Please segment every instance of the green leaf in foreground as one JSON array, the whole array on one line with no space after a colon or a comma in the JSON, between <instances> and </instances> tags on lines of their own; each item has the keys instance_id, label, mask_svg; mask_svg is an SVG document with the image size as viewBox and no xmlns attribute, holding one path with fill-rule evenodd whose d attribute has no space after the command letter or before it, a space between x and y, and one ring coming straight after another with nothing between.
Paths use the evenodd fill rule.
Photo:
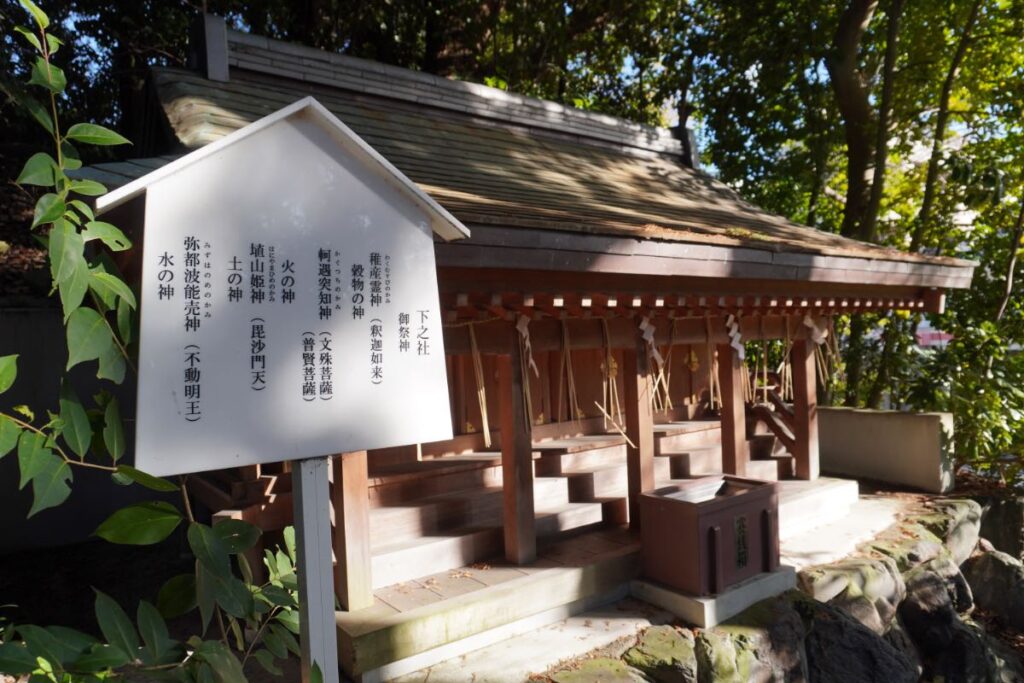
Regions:
<instances>
[{"instance_id":1,"label":"green leaf in foreground","mask_svg":"<svg viewBox=\"0 0 1024 683\"><path fill-rule=\"evenodd\" d=\"M119 411L119 405L117 399L112 399L106 406L104 414L104 422L103 437L106 448L112 459L116 462L122 457L125 447L125 443L122 423Z\"/></svg>"},{"instance_id":2,"label":"green leaf in foreground","mask_svg":"<svg viewBox=\"0 0 1024 683\"><path fill-rule=\"evenodd\" d=\"M109 129L99 125L86 123L79 123L71 126L68 131L66 136L67 138L88 144L104 146L113 145L130 144L130 141L119 134Z\"/></svg>"},{"instance_id":3,"label":"green leaf in foreground","mask_svg":"<svg viewBox=\"0 0 1024 683\"><path fill-rule=\"evenodd\" d=\"M208 664L212 670L214 678L219 683L245 683L246 679L239 661L225 644L218 641L209 640L201 642L193 655L198 659Z\"/></svg>"},{"instance_id":4,"label":"green leaf in foreground","mask_svg":"<svg viewBox=\"0 0 1024 683\"><path fill-rule=\"evenodd\" d=\"M71 668L77 672L100 672L118 668L127 665L131 660L130 656L119 647L113 645L97 644L74 661Z\"/></svg>"},{"instance_id":5,"label":"green leaf in foreground","mask_svg":"<svg viewBox=\"0 0 1024 683\"><path fill-rule=\"evenodd\" d=\"M228 553L236 554L252 548L259 538L261 532L255 525L239 520L227 519L216 523L212 527L213 531L220 539Z\"/></svg>"},{"instance_id":6,"label":"green leaf in foreground","mask_svg":"<svg viewBox=\"0 0 1024 683\"><path fill-rule=\"evenodd\" d=\"M169 635L168 629L163 617L157 609L149 601L142 600L139 604L137 610L137 623L143 642L146 661L153 664L159 664L173 648L174 644Z\"/></svg>"},{"instance_id":7,"label":"green leaf in foreground","mask_svg":"<svg viewBox=\"0 0 1024 683\"><path fill-rule=\"evenodd\" d=\"M54 460L60 461L59 457L46 447L46 438L44 434L25 430L18 441L18 459L20 472L19 489L23 488L38 475L52 467L49 463Z\"/></svg>"},{"instance_id":8,"label":"green leaf in foreground","mask_svg":"<svg viewBox=\"0 0 1024 683\"><path fill-rule=\"evenodd\" d=\"M137 304L134 293L121 279L114 275L98 270L91 270L90 275L90 285L101 299L110 307L114 308L114 299L118 297L124 299L133 310Z\"/></svg>"},{"instance_id":9,"label":"green leaf in foreground","mask_svg":"<svg viewBox=\"0 0 1024 683\"><path fill-rule=\"evenodd\" d=\"M58 283L61 302L65 321L69 318L72 312L80 307L88 290L89 276L89 269L84 259L80 255L69 262L73 264L73 271Z\"/></svg>"},{"instance_id":10,"label":"green leaf in foreground","mask_svg":"<svg viewBox=\"0 0 1024 683\"><path fill-rule=\"evenodd\" d=\"M37 668L36 659L23 645L12 642L0 643L0 672L10 675L17 676L31 673Z\"/></svg>"},{"instance_id":11,"label":"green leaf in foreground","mask_svg":"<svg viewBox=\"0 0 1024 683\"><path fill-rule=\"evenodd\" d=\"M97 181L89 179L83 179L79 178L71 181L69 188L73 193L85 196L97 196L105 194L108 190L105 186Z\"/></svg>"},{"instance_id":12,"label":"green leaf in foreground","mask_svg":"<svg viewBox=\"0 0 1024 683\"><path fill-rule=\"evenodd\" d=\"M32 69L29 83L42 86L49 90L51 93L58 94L64 91L67 83L65 74L61 69L39 57L35 62Z\"/></svg>"},{"instance_id":13,"label":"green leaf in foreground","mask_svg":"<svg viewBox=\"0 0 1024 683\"><path fill-rule=\"evenodd\" d=\"M204 566L199 570L203 577L204 585L209 587L217 604L229 615L239 618L247 618L252 614L254 606L254 600L251 592L245 584L233 575L220 576L208 571Z\"/></svg>"},{"instance_id":14,"label":"green leaf in foreground","mask_svg":"<svg viewBox=\"0 0 1024 683\"><path fill-rule=\"evenodd\" d=\"M193 522L189 527L187 534L189 544L200 563L214 575L224 578L230 576L229 554L219 536L208 526Z\"/></svg>"},{"instance_id":15,"label":"green leaf in foreground","mask_svg":"<svg viewBox=\"0 0 1024 683\"><path fill-rule=\"evenodd\" d=\"M48 193L40 197L35 206L31 227L35 228L42 224L51 223L55 221L63 215L66 209L64 201L57 195L53 193Z\"/></svg>"},{"instance_id":16,"label":"green leaf in foreground","mask_svg":"<svg viewBox=\"0 0 1024 683\"><path fill-rule=\"evenodd\" d=\"M78 267L86 266L83 253L84 247L84 239L68 221L62 220L55 224L49 234L48 249L50 260L51 275L54 281L59 283L69 278Z\"/></svg>"},{"instance_id":17,"label":"green leaf in foreground","mask_svg":"<svg viewBox=\"0 0 1024 683\"><path fill-rule=\"evenodd\" d=\"M195 608L197 604L196 581L195 574L181 574L170 579L160 589L157 602L157 607L160 613L166 618L173 618L186 613Z\"/></svg>"},{"instance_id":18,"label":"green leaf in foreground","mask_svg":"<svg viewBox=\"0 0 1024 683\"><path fill-rule=\"evenodd\" d=\"M42 44L39 39L31 29L21 26L15 26L14 30L21 35L41 54L43 53L43 49Z\"/></svg>"},{"instance_id":19,"label":"green leaf in foreground","mask_svg":"<svg viewBox=\"0 0 1024 683\"><path fill-rule=\"evenodd\" d=\"M67 370L82 362L97 359L107 351L113 343L110 330L106 323L97 311L90 308L83 307L74 310L68 318L67 331L67 338L69 354Z\"/></svg>"},{"instance_id":20,"label":"green leaf in foreground","mask_svg":"<svg viewBox=\"0 0 1024 683\"><path fill-rule=\"evenodd\" d=\"M116 316L117 328L123 344L127 345L131 343L133 333L131 311L128 301L124 299L119 299L117 306Z\"/></svg>"},{"instance_id":21,"label":"green leaf in foreground","mask_svg":"<svg viewBox=\"0 0 1024 683\"><path fill-rule=\"evenodd\" d=\"M33 491L33 503L26 517L31 517L43 510L58 506L65 501L71 492L69 484L72 480L73 474L69 465L62 459L54 456L45 460L44 469L32 479Z\"/></svg>"},{"instance_id":22,"label":"green leaf in foreground","mask_svg":"<svg viewBox=\"0 0 1024 683\"><path fill-rule=\"evenodd\" d=\"M112 343L108 349L100 356L97 373L97 377L101 379L107 379L116 384L120 384L124 379L126 368L124 357L120 349Z\"/></svg>"},{"instance_id":23,"label":"green leaf in foreground","mask_svg":"<svg viewBox=\"0 0 1024 683\"><path fill-rule=\"evenodd\" d=\"M87 413L75 393L69 386L65 385L62 389L59 403L60 407L60 416L65 425L62 434L64 439L75 454L83 459L89 448L93 434Z\"/></svg>"},{"instance_id":24,"label":"green leaf in foreground","mask_svg":"<svg viewBox=\"0 0 1024 683\"><path fill-rule=\"evenodd\" d=\"M178 491L179 487L175 484L165 479L155 477L133 467L121 464L117 466L117 473L126 477L132 481L152 490L162 492L171 492Z\"/></svg>"},{"instance_id":25,"label":"green leaf in foreground","mask_svg":"<svg viewBox=\"0 0 1024 683\"><path fill-rule=\"evenodd\" d=\"M22 105L38 123L46 129L46 131L52 135L54 131L54 125L51 116L44 106L32 97L26 95L22 95L17 98Z\"/></svg>"},{"instance_id":26,"label":"green leaf in foreground","mask_svg":"<svg viewBox=\"0 0 1024 683\"><path fill-rule=\"evenodd\" d=\"M57 168L57 163L48 153L40 152L31 156L26 162L16 181L18 184L50 187L55 184L55 172Z\"/></svg>"},{"instance_id":27,"label":"green leaf in foreground","mask_svg":"<svg viewBox=\"0 0 1024 683\"><path fill-rule=\"evenodd\" d=\"M105 639L112 645L122 650L133 658L140 645L138 635L124 610L113 598L96 589L95 610L97 621Z\"/></svg>"},{"instance_id":28,"label":"green leaf in foreground","mask_svg":"<svg viewBox=\"0 0 1024 683\"><path fill-rule=\"evenodd\" d=\"M182 515L174 506L162 501L153 501L131 505L115 512L98 527L95 534L112 543L132 545L149 545L160 542L169 536L182 521Z\"/></svg>"},{"instance_id":29,"label":"green leaf in foreground","mask_svg":"<svg viewBox=\"0 0 1024 683\"><path fill-rule=\"evenodd\" d=\"M113 251L123 251L131 248L131 242L118 227L106 222L93 220L87 223L83 235L84 240L87 241L98 239Z\"/></svg>"},{"instance_id":30,"label":"green leaf in foreground","mask_svg":"<svg viewBox=\"0 0 1024 683\"><path fill-rule=\"evenodd\" d=\"M21 432L21 428L10 418L0 414L0 458L4 457L14 449L18 442Z\"/></svg>"},{"instance_id":31,"label":"green leaf in foreground","mask_svg":"<svg viewBox=\"0 0 1024 683\"><path fill-rule=\"evenodd\" d=\"M275 657L268 650L262 649L254 652L254 656L258 663L270 674L276 676L282 676L283 674L282 670L275 664Z\"/></svg>"},{"instance_id":32,"label":"green leaf in foreground","mask_svg":"<svg viewBox=\"0 0 1024 683\"><path fill-rule=\"evenodd\" d=\"M0 356L0 393L6 392L13 384L16 378L17 372L17 354Z\"/></svg>"},{"instance_id":33,"label":"green leaf in foreground","mask_svg":"<svg viewBox=\"0 0 1024 683\"><path fill-rule=\"evenodd\" d=\"M20 4L30 13L40 28L45 29L49 26L50 22L48 17L45 12L41 9L31 0L19 0Z\"/></svg>"}]
</instances>

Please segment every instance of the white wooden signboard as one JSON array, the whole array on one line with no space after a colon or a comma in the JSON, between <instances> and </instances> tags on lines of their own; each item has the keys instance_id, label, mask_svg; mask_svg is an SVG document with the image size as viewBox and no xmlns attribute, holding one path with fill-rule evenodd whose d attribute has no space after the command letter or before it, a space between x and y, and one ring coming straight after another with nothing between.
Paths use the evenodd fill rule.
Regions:
<instances>
[{"instance_id":1,"label":"white wooden signboard","mask_svg":"<svg viewBox=\"0 0 1024 683\"><path fill-rule=\"evenodd\" d=\"M146 189L135 466L158 476L452 438L433 248L434 230L444 237L460 236L465 229L314 101L307 98L104 198L108 207Z\"/></svg>"},{"instance_id":2,"label":"white wooden signboard","mask_svg":"<svg viewBox=\"0 0 1024 683\"><path fill-rule=\"evenodd\" d=\"M313 99L304 99L99 199L100 213L145 194L135 466L160 476L285 460L299 460L292 471L299 556L303 680L309 682L314 661L328 683L338 680L327 468L330 454L452 438L433 246L434 237L459 239L469 231Z\"/></svg>"}]
</instances>

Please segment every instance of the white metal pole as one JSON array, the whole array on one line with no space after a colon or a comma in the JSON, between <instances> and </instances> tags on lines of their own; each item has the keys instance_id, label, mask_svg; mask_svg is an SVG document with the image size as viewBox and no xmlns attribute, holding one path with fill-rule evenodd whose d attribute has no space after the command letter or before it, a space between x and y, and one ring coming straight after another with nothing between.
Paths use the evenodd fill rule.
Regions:
<instances>
[{"instance_id":1,"label":"white metal pole","mask_svg":"<svg viewBox=\"0 0 1024 683\"><path fill-rule=\"evenodd\" d=\"M329 487L328 483L329 457L317 457L293 462L293 486L300 607L301 672L303 683L311 683L312 662L316 662L322 674L323 683L338 683L339 678L331 538Z\"/></svg>"}]
</instances>

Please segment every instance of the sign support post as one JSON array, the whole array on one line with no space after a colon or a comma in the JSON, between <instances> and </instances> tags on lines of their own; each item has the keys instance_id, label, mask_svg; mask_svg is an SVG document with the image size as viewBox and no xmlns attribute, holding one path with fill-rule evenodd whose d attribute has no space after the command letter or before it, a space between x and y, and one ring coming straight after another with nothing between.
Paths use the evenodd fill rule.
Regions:
<instances>
[{"instance_id":1,"label":"sign support post","mask_svg":"<svg viewBox=\"0 0 1024 683\"><path fill-rule=\"evenodd\" d=\"M338 683L339 677L332 557L329 486L328 482L329 456L305 459L293 462L293 484L300 610L301 674L303 683L310 683L313 661L317 664L322 674L322 683Z\"/></svg>"}]
</instances>

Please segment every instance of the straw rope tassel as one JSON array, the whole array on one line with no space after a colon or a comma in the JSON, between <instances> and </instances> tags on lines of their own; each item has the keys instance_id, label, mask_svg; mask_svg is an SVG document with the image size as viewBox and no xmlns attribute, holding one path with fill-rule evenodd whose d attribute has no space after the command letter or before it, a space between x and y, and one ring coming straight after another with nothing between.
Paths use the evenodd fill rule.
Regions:
<instances>
[{"instance_id":1,"label":"straw rope tassel","mask_svg":"<svg viewBox=\"0 0 1024 683\"><path fill-rule=\"evenodd\" d=\"M615 420L610 415L618 415L617 372L617 367L611 347L608 324L606 318L600 318L601 323L604 358L601 368L603 377L602 382L602 399L601 408L603 416L604 428L608 429L610 423L614 424Z\"/></svg>"},{"instance_id":2,"label":"straw rope tassel","mask_svg":"<svg viewBox=\"0 0 1024 683\"><path fill-rule=\"evenodd\" d=\"M529 319L524 315L519 315L516 327L520 335L519 340L521 356L521 371L524 399L526 406L526 411L524 418L527 431L532 430L533 409L529 373L531 369L539 379L539 370L533 358L529 332Z\"/></svg>"},{"instance_id":3,"label":"straw rope tassel","mask_svg":"<svg viewBox=\"0 0 1024 683\"><path fill-rule=\"evenodd\" d=\"M565 354L560 352L559 357L558 379L557 408L557 422L565 422L565 400L563 400L565 395Z\"/></svg>"},{"instance_id":4,"label":"straw rope tassel","mask_svg":"<svg viewBox=\"0 0 1024 683\"><path fill-rule=\"evenodd\" d=\"M672 362L676 329L676 321L673 315L669 317L670 325L669 338L663 374L664 398L664 402L666 410L673 410L673 405L670 394Z\"/></svg>"},{"instance_id":5,"label":"straw rope tassel","mask_svg":"<svg viewBox=\"0 0 1024 683\"><path fill-rule=\"evenodd\" d=\"M719 363L712 339L711 319L710 314L706 314L705 318L706 328L706 346L708 363L709 379L709 389L710 405L712 409L716 409L721 408L722 404L721 397L721 389L718 377L718 367Z\"/></svg>"},{"instance_id":6,"label":"straw rope tassel","mask_svg":"<svg viewBox=\"0 0 1024 683\"><path fill-rule=\"evenodd\" d=\"M567 321L564 318L561 322L562 336L562 355L564 360L563 365L564 365L567 382L569 410L571 414L571 421L578 421L583 415L579 406L571 354L570 350L571 346Z\"/></svg>"},{"instance_id":7,"label":"straw rope tassel","mask_svg":"<svg viewBox=\"0 0 1024 683\"><path fill-rule=\"evenodd\" d=\"M765 336L764 329L764 315L759 313L759 330L761 338L761 361L763 401L768 403L768 342Z\"/></svg>"},{"instance_id":8,"label":"straw rope tassel","mask_svg":"<svg viewBox=\"0 0 1024 683\"><path fill-rule=\"evenodd\" d=\"M487 404L485 384L481 358L473 325L470 325L468 328L477 394L479 404L485 447L490 448L492 444L489 422Z\"/></svg>"},{"instance_id":9,"label":"straw rope tassel","mask_svg":"<svg viewBox=\"0 0 1024 683\"><path fill-rule=\"evenodd\" d=\"M762 357L761 370L762 390L763 396L762 400L767 403L768 401L768 349L768 340L762 339L761 349Z\"/></svg>"},{"instance_id":10,"label":"straw rope tassel","mask_svg":"<svg viewBox=\"0 0 1024 683\"><path fill-rule=\"evenodd\" d=\"M532 397L528 367L526 363L521 363L521 370L524 401L526 405L525 426L528 432L532 427L532 418L533 414ZM525 356L527 352L526 342L521 337L520 344L522 355Z\"/></svg>"}]
</instances>

